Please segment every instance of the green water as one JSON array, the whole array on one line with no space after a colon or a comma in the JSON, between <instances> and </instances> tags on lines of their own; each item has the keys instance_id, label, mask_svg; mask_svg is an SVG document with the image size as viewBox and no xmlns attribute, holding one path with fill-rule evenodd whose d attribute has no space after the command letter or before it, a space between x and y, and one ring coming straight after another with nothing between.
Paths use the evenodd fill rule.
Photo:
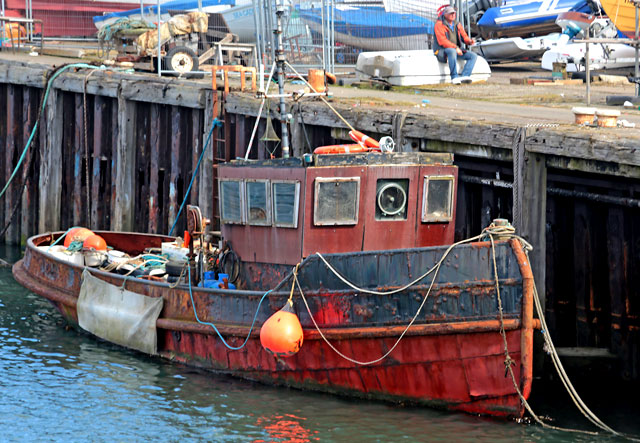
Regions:
<instances>
[{"instance_id":1,"label":"green water","mask_svg":"<svg viewBox=\"0 0 640 443\"><path fill-rule=\"evenodd\" d=\"M229 442L272 441L285 442L342 441L356 442L419 441L469 442L558 441L620 441L616 438L583 436L544 429L537 426L462 414L344 399L331 396L270 387L196 370L125 350L65 327L64 320L49 303L21 287L14 281L9 268L0 268L0 441L71 441L75 442L202 441ZM640 411L629 391L600 390L597 397L587 383L592 409L611 425L623 431L640 433ZM539 383L534 388L534 406L539 414L554 417L559 425L589 427L573 408L558 386L543 386ZM0 249L0 258L15 261L19 252L14 248ZM603 385L603 380L594 380L594 385Z\"/></svg>"}]
</instances>

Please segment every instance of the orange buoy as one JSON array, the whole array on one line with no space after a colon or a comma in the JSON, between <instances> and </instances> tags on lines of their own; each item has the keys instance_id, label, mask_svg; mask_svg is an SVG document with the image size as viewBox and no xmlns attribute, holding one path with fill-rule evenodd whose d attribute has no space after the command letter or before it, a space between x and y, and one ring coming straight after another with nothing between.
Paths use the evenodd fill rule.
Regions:
<instances>
[{"instance_id":1,"label":"orange buoy","mask_svg":"<svg viewBox=\"0 0 640 443\"><path fill-rule=\"evenodd\" d=\"M73 228L66 234L64 244L65 248L68 248L72 242L76 241L80 241L84 242L86 238L95 234L91 230L81 227Z\"/></svg>"},{"instance_id":2,"label":"orange buoy","mask_svg":"<svg viewBox=\"0 0 640 443\"><path fill-rule=\"evenodd\" d=\"M380 150L379 142L372 138L366 135L361 132L353 130L349 132L350 137L355 141L359 143L363 143L367 147L375 149Z\"/></svg>"},{"instance_id":3,"label":"orange buoy","mask_svg":"<svg viewBox=\"0 0 640 443\"><path fill-rule=\"evenodd\" d=\"M287 357L296 354L301 348L303 341L303 331L299 319L292 309L292 302L288 301L282 309L271 316L262 326L260 333L260 340L262 345L265 350L279 357Z\"/></svg>"},{"instance_id":4,"label":"orange buoy","mask_svg":"<svg viewBox=\"0 0 640 443\"><path fill-rule=\"evenodd\" d=\"M325 72L326 80L327 78L327 83L331 84L335 84L337 82L337 78L335 74L329 72Z\"/></svg>"},{"instance_id":5,"label":"orange buoy","mask_svg":"<svg viewBox=\"0 0 640 443\"><path fill-rule=\"evenodd\" d=\"M106 242L100 235L92 234L85 239L83 243L83 249L92 249L98 251L107 251L107 246Z\"/></svg>"},{"instance_id":6,"label":"orange buoy","mask_svg":"<svg viewBox=\"0 0 640 443\"><path fill-rule=\"evenodd\" d=\"M357 153L366 152L368 149L364 146L360 144L343 144L341 145L335 145L323 146L319 147L314 150L314 154L334 154L353 153Z\"/></svg>"}]
</instances>

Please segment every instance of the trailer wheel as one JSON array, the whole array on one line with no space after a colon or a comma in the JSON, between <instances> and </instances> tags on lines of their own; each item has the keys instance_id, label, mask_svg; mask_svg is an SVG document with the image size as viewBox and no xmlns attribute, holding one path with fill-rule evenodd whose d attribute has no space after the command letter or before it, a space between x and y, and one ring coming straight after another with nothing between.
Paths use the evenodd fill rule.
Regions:
<instances>
[{"instance_id":1,"label":"trailer wheel","mask_svg":"<svg viewBox=\"0 0 640 443\"><path fill-rule=\"evenodd\" d=\"M167 69L174 71L180 75L184 75L199 69L199 63L198 58L193 50L184 46L176 46L169 50L165 58L165 65Z\"/></svg>"}]
</instances>

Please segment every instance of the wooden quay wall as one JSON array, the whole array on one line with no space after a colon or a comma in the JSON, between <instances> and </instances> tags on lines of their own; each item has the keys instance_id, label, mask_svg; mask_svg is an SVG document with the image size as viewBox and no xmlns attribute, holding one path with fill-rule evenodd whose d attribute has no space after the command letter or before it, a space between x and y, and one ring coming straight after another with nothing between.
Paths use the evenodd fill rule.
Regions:
<instances>
[{"instance_id":1,"label":"wooden quay wall","mask_svg":"<svg viewBox=\"0 0 640 443\"><path fill-rule=\"evenodd\" d=\"M428 116L417 113L334 104L338 111L360 131L375 137L391 134L401 150L453 152L460 172L456 229L456 239L471 237L497 217L511 219L519 232L535 247L531 257L538 287L557 346L606 349L616 363L614 371L624 379L640 380L640 178L640 140L634 131L622 139L616 131L589 131L565 125L557 127L531 127ZM214 135L189 198L191 203L199 205L205 215L216 220L215 163L245 155L260 103L248 93L212 91L210 80L193 81L139 74L95 72L89 78L84 70L62 74L56 79L29 155L33 155L24 193L20 194L22 169L0 202L0 230L16 208L15 219L0 241L18 244L34 233L80 225L98 229L167 233L174 221L215 115L225 124ZM50 66L35 63L0 60L0 185L6 184L34 125ZM346 125L325 105L313 100L290 107L292 148L297 155L312 147L342 142L348 138ZM250 158L267 158L273 150L279 155L278 144L257 141ZM85 117L87 122L88 182L84 139ZM257 138L264 133L265 119L259 120ZM185 228L179 220L177 234ZM276 103L270 103L274 116Z\"/></svg>"},{"instance_id":2,"label":"wooden quay wall","mask_svg":"<svg viewBox=\"0 0 640 443\"><path fill-rule=\"evenodd\" d=\"M72 226L87 226L93 229L168 233L173 224L210 129L215 98L209 83L197 85L187 81L98 70L69 70L54 79L35 137L19 171L1 202L0 229L15 215L3 238L8 243L18 244L37 232L66 229ZM20 157L38 117L47 77L54 70L50 65L0 60L0 183L6 184ZM197 204L211 216L213 149L209 148L192 189L189 203ZM29 166L25 190L21 192L24 167ZM181 219L176 227L178 236L185 227Z\"/></svg>"}]
</instances>

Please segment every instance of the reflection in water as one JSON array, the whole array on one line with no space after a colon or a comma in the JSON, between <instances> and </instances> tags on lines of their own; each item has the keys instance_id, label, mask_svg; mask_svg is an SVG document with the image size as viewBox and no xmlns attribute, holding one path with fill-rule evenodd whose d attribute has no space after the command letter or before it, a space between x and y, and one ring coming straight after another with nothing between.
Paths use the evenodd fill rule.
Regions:
<instances>
[{"instance_id":1,"label":"reflection in water","mask_svg":"<svg viewBox=\"0 0 640 443\"><path fill-rule=\"evenodd\" d=\"M474 442L553 441L603 441L603 436L597 439L541 429L512 422L419 408L400 407L381 403L360 401L261 385L192 369L130 351L96 340L81 332L67 329L61 317L50 304L15 283L8 268L0 271L0 441L118 441L127 442L153 440L168 441L265 442L368 441L463 441ZM617 409L596 402L588 404L623 431L634 432L640 424L634 423L639 408L630 401ZM546 405L539 413L560 417L558 421L567 426L587 426L581 417L550 408ZM569 408L569 400L550 391L543 402Z\"/></svg>"},{"instance_id":2,"label":"reflection in water","mask_svg":"<svg viewBox=\"0 0 640 443\"><path fill-rule=\"evenodd\" d=\"M317 437L318 431L311 431L302 426L302 423L306 418L290 414L283 415L275 415L271 417L260 417L257 421L257 425L263 427L267 432L269 436L269 440L259 439L255 440L256 443L261 443L269 441L278 441L294 443L305 443L313 441L319 441L319 438Z\"/></svg>"}]
</instances>

